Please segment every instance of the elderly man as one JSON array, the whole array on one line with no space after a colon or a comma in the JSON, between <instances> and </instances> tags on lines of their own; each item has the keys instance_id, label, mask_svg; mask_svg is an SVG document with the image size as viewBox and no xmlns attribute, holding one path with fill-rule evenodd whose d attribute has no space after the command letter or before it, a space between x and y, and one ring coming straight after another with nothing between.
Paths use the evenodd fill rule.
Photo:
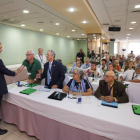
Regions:
<instances>
[{"instance_id":1,"label":"elderly man","mask_svg":"<svg viewBox=\"0 0 140 140\"><path fill-rule=\"evenodd\" d=\"M49 88L58 88L62 89L63 87L63 82L65 78L65 75L63 69L62 63L58 62L59 61L54 60L55 56L55 52L53 50L49 50L47 53L47 58L48 62L44 65L44 70L42 74L41 75L39 74L36 75L36 78L44 79L45 77L45 85Z\"/></svg>"},{"instance_id":2,"label":"elderly man","mask_svg":"<svg viewBox=\"0 0 140 140\"><path fill-rule=\"evenodd\" d=\"M87 69L91 68L91 64L89 59L86 59L86 63L80 67L83 69Z\"/></svg>"},{"instance_id":3,"label":"elderly man","mask_svg":"<svg viewBox=\"0 0 140 140\"><path fill-rule=\"evenodd\" d=\"M109 57L106 57L106 66L108 67L111 62L109 61Z\"/></svg>"},{"instance_id":4,"label":"elderly man","mask_svg":"<svg viewBox=\"0 0 140 140\"><path fill-rule=\"evenodd\" d=\"M125 86L121 83L115 80L115 76L113 71L108 71L107 73L106 71L105 77L104 75L105 80L100 80L98 89L96 91L94 95L99 99L104 100L107 102L111 102L126 103L129 101L128 98L128 97L125 91Z\"/></svg>"},{"instance_id":5,"label":"elderly man","mask_svg":"<svg viewBox=\"0 0 140 140\"><path fill-rule=\"evenodd\" d=\"M26 57L26 58L23 62L21 66L17 69L17 73L21 72L25 66L27 67L27 71L28 71L27 75L29 75L29 79L28 82L30 83L34 83L35 82L39 84L41 83L35 79L37 74L41 74L42 73L42 69L40 61L35 58L34 57L34 51L33 50L29 50L28 52L27 50Z\"/></svg>"},{"instance_id":6,"label":"elderly man","mask_svg":"<svg viewBox=\"0 0 140 140\"><path fill-rule=\"evenodd\" d=\"M39 60L42 66L42 70L44 67L45 62L46 64L46 57L47 56L43 55L43 50L44 49L40 48L38 50L38 54L34 57Z\"/></svg>"},{"instance_id":7,"label":"elderly man","mask_svg":"<svg viewBox=\"0 0 140 140\"><path fill-rule=\"evenodd\" d=\"M77 58L78 56L84 65L84 57L86 57L86 56L82 49L81 48L79 54L78 52L76 56Z\"/></svg>"},{"instance_id":8,"label":"elderly man","mask_svg":"<svg viewBox=\"0 0 140 140\"><path fill-rule=\"evenodd\" d=\"M132 50L130 54L128 54L128 58L129 56L131 60L132 59L135 58L135 54L134 56L133 52Z\"/></svg>"}]
</instances>

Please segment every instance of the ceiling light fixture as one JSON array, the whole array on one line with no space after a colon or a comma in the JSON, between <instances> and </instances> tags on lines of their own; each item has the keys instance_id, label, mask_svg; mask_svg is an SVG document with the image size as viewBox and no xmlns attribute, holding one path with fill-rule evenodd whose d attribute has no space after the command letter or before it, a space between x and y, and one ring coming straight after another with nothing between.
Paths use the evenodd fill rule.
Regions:
<instances>
[{"instance_id":1,"label":"ceiling light fixture","mask_svg":"<svg viewBox=\"0 0 140 140\"><path fill-rule=\"evenodd\" d=\"M55 23L55 25L61 25L59 23Z\"/></svg>"},{"instance_id":2,"label":"ceiling light fixture","mask_svg":"<svg viewBox=\"0 0 140 140\"><path fill-rule=\"evenodd\" d=\"M94 38L96 38L95 36Z\"/></svg>"},{"instance_id":3,"label":"ceiling light fixture","mask_svg":"<svg viewBox=\"0 0 140 140\"><path fill-rule=\"evenodd\" d=\"M127 37L125 38L130 38L128 37Z\"/></svg>"},{"instance_id":4,"label":"ceiling light fixture","mask_svg":"<svg viewBox=\"0 0 140 140\"><path fill-rule=\"evenodd\" d=\"M22 27L26 26L24 25L26 24L21 24Z\"/></svg>"},{"instance_id":5,"label":"ceiling light fixture","mask_svg":"<svg viewBox=\"0 0 140 140\"><path fill-rule=\"evenodd\" d=\"M140 8L140 5L136 5L135 8Z\"/></svg>"},{"instance_id":6,"label":"ceiling light fixture","mask_svg":"<svg viewBox=\"0 0 140 140\"><path fill-rule=\"evenodd\" d=\"M129 28L131 30L134 28Z\"/></svg>"},{"instance_id":7,"label":"ceiling light fixture","mask_svg":"<svg viewBox=\"0 0 140 140\"><path fill-rule=\"evenodd\" d=\"M95 36L95 34L92 35Z\"/></svg>"},{"instance_id":8,"label":"ceiling light fixture","mask_svg":"<svg viewBox=\"0 0 140 140\"><path fill-rule=\"evenodd\" d=\"M23 10L23 13L29 13L29 11L27 10Z\"/></svg>"},{"instance_id":9,"label":"ceiling light fixture","mask_svg":"<svg viewBox=\"0 0 140 140\"><path fill-rule=\"evenodd\" d=\"M128 34L126 35L131 35L129 34Z\"/></svg>"},{"instance_id":10,"label":"ceiling light fixture","mask_svg":"<svg viewBox=\"0 0 140 140\"><path fill-rule=\"evenodd\" d=\"M69 38L71 36L66 36Z\"/></svg>"},{"instance_id":11,"label":"ceiling light fixture","mask_svg":"<svg viewBox=\"0 0 140 140\"><path fill-rule=\"evenodd\" d=\"M84 35L83 33L82 35Z\"/></svg>"},{"instance_id":12,"label":"ceiling light fixture","mask_svg":"<svg viewBox=\"0 0 140 140\"><path fill-rule=\"evenodd\" d=\"M133 21L135 22L131 22L131 24L135 24L137 22Z\"/></svg>"},{"instance_id":13,"label":"ceiling light fixture","mask_svg":"<svg viewBox=\"0 0 140 140\"><path fill-rule=\"evenodd\" d=\"M70 8L68 9L70 12L74 12L75 10L75 8Z\"/></svg>"},{"instance_id":14,"label":"ceiling light fixture","mask_svg":"<svg viewBox=\"0 0 140 140\"><path fill-rule=\"evenodd\" d=\"M40 31L43 31L43 29L40 29Z\"/></svg>"},{"instance_id":15,"label":"ceiling light fixture","mask_svg":"<svg viewBox=\"0 0 140 140\"><path fill-rule=\"evenodd\" d=\"M88 22L84 20L82 23L86 24Z\"/></svg>"},{"instance_id":16,"label":"ceiling light fixture","mask_svg":"<svg viewBox=\"0 0 140 140\"><path fill-rule=\"evenodd\" d=\"M56 35L59 35L59 33L56 33Z\"/></svg>"},{"instance_id":17,"label":"ceiling light fixture","mask_svg":"<svg viewBox=\"0 0 140 140\"><path fill-rule=\"evenodd\" d=\"M74 32L75 32L75 30L71 30Z\"/></svg>"}]
</instances>

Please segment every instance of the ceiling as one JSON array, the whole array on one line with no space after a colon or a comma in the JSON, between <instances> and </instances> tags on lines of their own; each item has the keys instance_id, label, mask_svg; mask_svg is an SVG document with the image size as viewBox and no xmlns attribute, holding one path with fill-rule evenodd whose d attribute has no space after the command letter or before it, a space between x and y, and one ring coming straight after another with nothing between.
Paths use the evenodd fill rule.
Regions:
<instances>
[{"instance_id":1,"label":"ceiling","mask_svg":"<svg viewBox=\"0 0 140 140\"><path fill-rule=\"evenodd\" d=\"M139 4L140 6L140 0L87 0L99 21L102 27L107 34L109 38L113 38L117 40L115 41L119 41L126 40L126 37L129 37L129 40L132 41L140 41L140 12L138 13L134 13L132 14L131 12L136 10L140 10L140 8L137 9L135 8L134 7ZM108 31L108 27L121 27L121 31L119 32L112 32ZM134 20L137 23L135 24L131 24ZM130 28L133 28L133 30L128 29ZM108 25L103 25L105 24L110 24ZM126 35L129 34L131 35Z\"/></svg>"}]
</instances>

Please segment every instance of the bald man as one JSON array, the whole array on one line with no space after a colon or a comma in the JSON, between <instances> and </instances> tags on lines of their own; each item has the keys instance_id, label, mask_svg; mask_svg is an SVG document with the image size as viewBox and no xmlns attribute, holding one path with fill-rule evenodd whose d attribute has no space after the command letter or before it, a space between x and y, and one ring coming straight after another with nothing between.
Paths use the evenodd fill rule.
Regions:
<instances>
[{"instance_id":1,"label":"bald man","mask_svg":"<svg viewBox=\"0 0 140 140\"><path fill-rule=\"evenodd\" d=\"M96 95L94 96L101 100L103 100L107 102L112 102L125 103L129 102L128 96L125 91L125 87L122 83L115 80L115 75L113 71L108 71L107 73L106 71L104 78L106 80L100 80L98 89L96 91L94 95Z\"/></svg>"}]
</instances>

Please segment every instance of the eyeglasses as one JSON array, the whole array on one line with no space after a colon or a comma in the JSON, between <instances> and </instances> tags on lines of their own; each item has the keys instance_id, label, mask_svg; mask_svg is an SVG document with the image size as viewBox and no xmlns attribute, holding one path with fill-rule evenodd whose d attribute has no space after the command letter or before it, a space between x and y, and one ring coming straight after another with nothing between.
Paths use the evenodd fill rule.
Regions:
<instances>
[{"instance_id":1,"label":"eyeglasses","mask_svg":"<svg viewBox=\"0 0 140 140\"><path fill-rule=\"evenodd\" d=\"M73 75L77 75L77 73L73 73Z\"/></svg>"},{"instance_id":2,"label":"eyeglasses","mask_svg":"<svg viewBox=\"0 0 140 140\"><path fill-rule=\"evenodd\" d=\"M26 56L31 56L33 54L26 54Z\"/></svg>"}]
</instances>

